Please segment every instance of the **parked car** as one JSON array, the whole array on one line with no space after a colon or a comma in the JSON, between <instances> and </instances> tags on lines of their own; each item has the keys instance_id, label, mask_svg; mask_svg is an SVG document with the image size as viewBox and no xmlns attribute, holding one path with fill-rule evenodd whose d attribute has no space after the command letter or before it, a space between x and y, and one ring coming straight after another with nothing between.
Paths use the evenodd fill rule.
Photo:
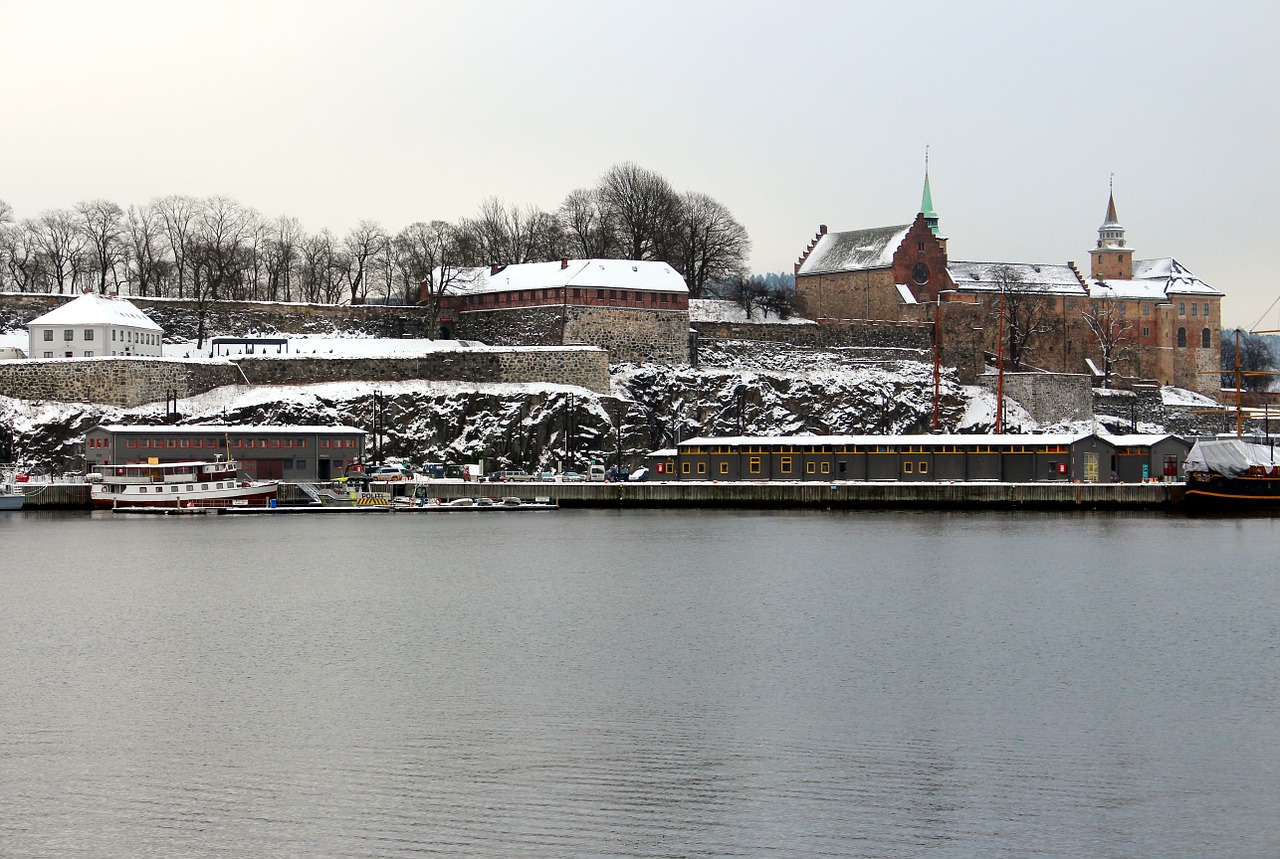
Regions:
<instances>
[{"instance_id":1,"label":"parked car","mask_svg":"<svg viewBox=\"0 0 1280 859\"><path fill-rule=\"evenodd\" d=\"M541 471L535 477L535 479L540 482L553 482L557 479L555 473L551 471Z\"/></svg>"},{"instance_id":2,"label":"parked car","mask_svg":"<svg viewBox=\"0 0 1280 859\"><path fill-rule=\"evenodd\" d=\"M365 473L370 480L379 481L405 481L412 480L414 475L412 471L406 468L397 466L380 466L367 469Z\"/></svg>"},{"instance_id":3,"label":"parked car","mask_svg":"<svg viewBox=\"0 0 1280 859\"><path fill-rule=\"evenodd\" d=\"M561 474L560 479L563 482L582 482L584 479L582 474L574 471L566 471Z\"/></svg>"},{"instance_id":4,"label":"parked car","mask_svg":"<svg viewBox=\"0 0 1280 859\"><path fill-rule=\"evenodd\" d=\"M523 469L507 469L490 473L488 477L489 482L501 482L528 481L533 479L533 476Z\"/></svg>"},{"instance_id":5,"label":"parked car","mask_svg":"<svg viewBox=\"0 0 1280 859\"><path fill-rule=\"evenodd\" d=\"M591 464L589 467L588 480L593 482L605 480L606 470L603 464Z\"/></svg>"}]
</instances>

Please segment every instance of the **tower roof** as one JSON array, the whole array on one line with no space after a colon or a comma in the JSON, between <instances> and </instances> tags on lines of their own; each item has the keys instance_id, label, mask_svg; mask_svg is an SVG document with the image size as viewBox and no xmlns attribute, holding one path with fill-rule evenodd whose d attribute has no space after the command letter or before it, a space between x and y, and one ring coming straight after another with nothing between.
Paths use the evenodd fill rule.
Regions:
<instances>
[{"instance_id":1,"label":"tower roof","mask_svg":"<svg viewBox=\"0 0 1280 859\"><path fill-rule=\"evenodd\" d=\"M1109 193L1109 199L1106 213L1103 225L1105 227L1109 226L1120 227L1116 211L1114 200L1114 192Z\"/></svg>"},{"instance_id":2,"label":"tower roof","mask_svg":"<svg viewBox=\"0 0 1280 859\"><path fill-rule=\"evenodd\" d=\"M923 189L921 207L921 213L927 219L931 219L936 220L938 216L934 210L931 196L931 192L928 174L926 172Z\"/></svg>"}]
</instances>

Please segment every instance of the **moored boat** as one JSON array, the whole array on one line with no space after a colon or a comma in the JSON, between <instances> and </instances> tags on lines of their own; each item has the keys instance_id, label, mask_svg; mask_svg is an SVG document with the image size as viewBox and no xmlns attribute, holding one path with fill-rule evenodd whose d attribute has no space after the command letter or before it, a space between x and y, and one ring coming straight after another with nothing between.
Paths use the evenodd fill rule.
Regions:
<instances>
[{"instance_id":1,"label":"moored boat","mask_svg":"<svg viewBox=\"0 0 1280 859\"><path fill-rule=\"evenodd\" d=\"M9 474L2 474L0 478L0 511L13 511L22 509L26 496L15 488L13 476Z\"/></svg>"},{"instance_id":2,"label":"moored boat","mask_svg":"<svg viewBox=\"0 0 1280 859\"><path fill-rule=\"evenodd\" d=\"M1188 454L1185 464L1186 477L1185 499L1188 504L1203 510L1224 509L1280 509L1280 463L1272 446L1252 443L1237 439L1218 439L1197 441Z\"/></svg>"},{"instance_id":3,"label":"moored boat","mask_svg":"<svg viewBox=\"0 0 1280 859\"><path fill-rule=\"evenodd\" d=\"M239 479L239 462L233 460L211 462L194 461L111 464L95 466L87 478L92 485L91 502L97 508L161 507L188 508L246 506L269 506L277 497L279 481L251 481Z\"/></svg>"}]
</instances>

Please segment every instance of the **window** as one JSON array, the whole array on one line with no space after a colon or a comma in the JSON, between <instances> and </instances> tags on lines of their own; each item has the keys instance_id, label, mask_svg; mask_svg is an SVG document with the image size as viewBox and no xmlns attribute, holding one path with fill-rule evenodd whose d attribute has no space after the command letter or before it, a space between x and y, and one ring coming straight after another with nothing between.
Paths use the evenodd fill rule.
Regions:
<instances>
[{"instance_id":1,"label":"window","mask_svg":"<svg viewBox=\"0 0 1280 859\"><path fill-rule=\"evenodd\" d=\"M92 357L94 356L94 352L92 350L88 350L83 353L84 358L85 357Z\"/></svg>"},{"instance_id":2,"label":"window","mask_svg":"<svg viewBox=\"0 0 1280 859\"><path fill-rule=\"evenodd\" d=\"M812 461L807 461L805 467L805 474L812 474L816 473L816 464Z\"/></svg>"},{"instance_id":3,"label":"window","mask_svg":"<svg viewBox=\"0 0 1280 859\"><path fill-rule=\"evenodd\" d=\"M1150 305L1144 304L1142 307L1142 313L1145 317L1150 315Z\"/></svg>"},{"instance_id":4,"label":"window","mask_svg":"<svg viewBox=\"0 0 1280 859\"><path fill-rule=\"evenodd\" d=\"M1210 348L1211 342L1211 333L1209 328L1204 328L1202 331L1202 348Z\"/></svg>"},{"instance_id":5,"label":"window","mask_svg":"<svg viewBox=\"0 0 1280 859\"><path fill-rule=\"evenodd\" d=\"M604 289L597 289L596 294L597 299L604 299Z\"/></svg>"},{"instance_id":6,"label":"window","mask_svg":"<svg viewBox=\"0 0 1280 859\"><path fill-rule=\"evenodd\" d=\"M830 474L830 463L823 461L821 465L820 473L825 474Z\"/></svg>"},{"instance_id":7,"label":"window","mask_svg":"<svg viewBox=\"0 0 1280 859\"><path fill-rule=\"evenodd\" d=\"M114 328L111 333L112 334L112 338L111 338L113 342L117 340L117 332Z\"/></svg>"},{"instance_id":8,"label":"window","mask_svg":"<svg viewBox=\"0 0 1280 859\"><path fill-rule=\"evenodd\" d=\"M136 439L128 439L126 443L127 448L135 448L139 445Z\"/></svg>"},{"instance_id":9,"label":"window","mask_svg":"<svg viewBox=\"0 0 1280 859\"><path fill-rule=\"evenodd\" d=\"M750 474L760 475L761 471L761 457L755 456L748 459L748 469Z\"/></svg>"},{"instance_id":10,"label":"window","mask_svg":"<svg viewBox=\"0 0 1280 859\"><path fill-rule=\"evenodd\" d=\"M689 474L691 471L691 465L688 461L681 463L681 474Z\"/></svg>"},{"instance_id":11,"label":"window","mask_svg":"<svg viewBox=\"0 0 1280 859\"><path fill-rule=\"evenodd\" d=\"M52 352L51 351L47 351L43 353L43 357L46 358L52 358L54 357Z\"/></svg>"},{"instance_id":12,"label":"window","mask_svg":"<svg viewBox=\"0 0 1280 859\"><path fill-rule=\"evenodd\" d=\"M64 341L72 341L74 336L74 329L64 329L63 337Z\"/></svg>"},{"instance_id":13,"label":"window","mask_svg":"<svg viewBox=\"0 0 1280 859\"><path fill-rule=\"evenodd\" d=\"M142 493L147 493L148 491L148 487L146 486L140 486L138 490Z\"/></svg>"},{"instance_id":14,"label":"window","mask_svg":"<svg viewBox=\"0 0 1280 859\"><path fill-rule=\"evenodd\" d=\"M1183 348L1187 347L1187 338L1186 329L1182 327L1177 329L1177 346Z\"/></svg>"},{"instance_id":15,"label":"window","mask_svg":"<svg viewBox=\"0 0 1280 859\"><path fill-rule=\"evenodd\" d=\"M903 461L903 472L909 474L913 473L913 463L910 461Z\"/></svg>"},{"instance_id":16,"label":"window","mask_svg":"<svg viewBox=\"0 0 1280 859\"><path fill-rule=\"evenodd\" d=\"M697 472L699 475L703 475L707 473L707 466L705 462L699 462L697 465Z\"/></svg>"},{"instance_id":17,"label":"window","mask_svg":"<svg viewBox=\"0 0 1280 859\"><path fill-rule=\"evenodd\" d=\"M1186 316L1186 306L1185 302L1180 302L1178 306L1178 312L1179 316Z\"/></svg>"},{"instance_id":18,"label":"window","mask_svg":"<svg viewBox=\"0 0 1280 859\"><path fill-rule=\"evenodd\" d=\"M1202 315L1206 317L1210 316L1210 307L1209 303L1203 303L1203 310Z\"/></svg>"},{"instance_id":19,"label":"window","mask_svg":"<svg viewBox=\"0 0 1280 859\"><path fill-rule=\"evenodd\" d=\"M91 329L85 329L83 333L83 341L94 341L94 331Z\"/></svg>"},{"instance_id":20,"label":"window","mask_svg":"<svg viewBox=\"0 0 1280 859\"><path fill-rule=\"evenodd\" d=\"M729 472L729 465L727 461L722 461L719 465L719 473L722 475L727 475Z\"/></svg>"},{"instance_id":21,"label":"window","mask_svg":"<svg viewBox=\"0 0 1280 859\"><path fill-rule=\"evenodd\" d=\"M1190 306L1190 316L1198 316L1198 304L1193 302Z\"/></svg>"},{"instance_id":22,"label":"window","mask_svg":"<svg viewBox=\"0 0 1280 859\"><path fill-rule=\"evenodd\" d=\"M43 333L43 341L53 341L53 329L46 329Z\"/></svg>"},{"instance_id":23,"label":"window","mask_svg":"<svg viewBox=\"0 0 1280 859\"><path fill-rule=\"evenodd\" d=\"M780 473L785 474L790 474L792 471L792 457L788 456L782 456L780 459Z\"/></svg>"},{"instance_id":24,"label":"window","mask_svg":"<svg viewBox=\"0 0 1280 859\"><path fill-rule=\"evenodd\" d=\"M918 473L923 474L927 474L929 470L928 463L927 461L922 461L918 463Z\"/></svg>"},{"instance_id":25,"label":"window","mask_svg":"<svg viewBox=\"0 0 1280 859\"><path fill-rule=\"evenodd\" d=\"M1150 331L1149 327L1144 326L1142 330L1143 335L1144 337L1148 337L1150 335Z\"/></svg>"}]
</instances>

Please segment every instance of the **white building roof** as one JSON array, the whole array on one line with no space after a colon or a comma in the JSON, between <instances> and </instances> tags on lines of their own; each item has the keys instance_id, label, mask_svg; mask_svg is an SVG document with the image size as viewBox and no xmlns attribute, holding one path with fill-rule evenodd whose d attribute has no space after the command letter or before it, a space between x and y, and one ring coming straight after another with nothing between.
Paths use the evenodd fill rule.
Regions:
<instances>
[{"instance_id":1,"label":"white building roof","mask_svg":"<svg viewBox=\"0 0 1280 859\"><path fill-rule=\"evenodd\" d=\"M829 446L833 445L858 446L893 445L926 446L958 446L969 447L983 445L1048 445L1055 446L1070 445L1089 437L1090 433L1071 434L953 434L877 435L810 435L699 437L680 442L677 446L681 448L688 446L767 446L781 445L800 446Z\"/></svg>"},{"instance_id":2,"label":"white building roof","mask_svg":"<svg viewBox=\"0 0 1280 859\"><path fill-rule=\"evenodd\" d=\"M891 267L894 253L905 237L911 224L842 232L831 232L823 234L800 266L797 275L807 275Z\"/></svg>"},{"instance_id":3,"label":"white building roof","mask_svg":"<svg viewBox=\"0 0 1280 859\"><path fill-rule=\"evenodd\" d=\"M99 295L95 293L87 293L31 321L27 325L50 325L63 326L86 325L108 325L161 332L162 328L129 301L123 298Z\"/></svg>"},{"instance_id":4,"label":"white building roof","mask_svg":"<svg viewBox=\"0 0 1280 859\"><path fill-rule=\"evenodd\" d=\"M688 293L688 287L683 277L665 262L655 261L603 259L569 260L566 267L560 261L509 265L492 274L490 266L466 269L449 287L449 294L466 294L566 287L593 288L616 288L649 292Z\"/></svg>"},{"instance_id":5,"label":"white building roof","mask_svg":"<svg viewBox=\"0 0 1280 859\"><path fill-rule=\"evenodd\" d=\"M957 289L968 292L1001 292L1000 279L1007 268L1012 286L1016 283L1016 291L1020 292L1085 296L1085 289L1074 271L1069 265L993 262L948 261L948 271Z\"/></svg>"}]
</instances>

